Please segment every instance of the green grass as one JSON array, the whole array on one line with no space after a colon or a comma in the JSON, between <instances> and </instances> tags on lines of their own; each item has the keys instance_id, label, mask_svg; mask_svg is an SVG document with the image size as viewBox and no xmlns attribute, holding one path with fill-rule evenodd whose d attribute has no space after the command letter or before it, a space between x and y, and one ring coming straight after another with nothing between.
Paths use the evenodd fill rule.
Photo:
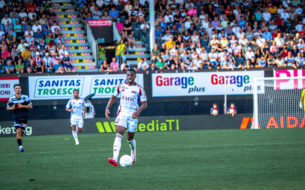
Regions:
<instances>
[{"instance_id":1,"label":"green grass","mask_svg":"<svg viewBox=\"0 0 305 190\"><path fill-rule=\"evenodd\" d=\"M23 141L25 153L18 152L15 138L0 138L0 189L101 189L122 190L126 189L139 190L178 189L223 189L227 190L272 189L276 190L281 189L305 189L305 129L271 129L269 130L211 130L193 131L141 133L136 134L137 146L137 163L130 168L114 167L107 163L107 158L112 156L112 149L114 134L79 134L80 146L75 146L71 135L41 136L25 137ZM130 153L125 136L122 142L121 155Z\"/></svg>"}]
</instances>

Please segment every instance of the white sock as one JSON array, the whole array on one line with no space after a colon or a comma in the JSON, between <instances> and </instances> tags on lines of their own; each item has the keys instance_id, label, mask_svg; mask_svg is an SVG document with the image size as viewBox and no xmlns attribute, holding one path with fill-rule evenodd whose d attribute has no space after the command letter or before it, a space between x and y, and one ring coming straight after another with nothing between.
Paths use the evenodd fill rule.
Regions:
<instances>
[{"instance_id":1,"label":"white sock","mask_svg":"<svg viewBox=\"0 0 305 190\"><path fill-rule=\"evenodd\" d=\"M121 141L123 137L121 134L117 133L116 136L113 146L113 158L117 163L118 159L121 146Z\"/></svg>"},{"instance_id":2,"label":"white sock","mask_svg":"<svg viewBox=\"0 0 305 190\"><path fill-rule=\"evenodd\" d=\"M134 139L130 141L128 141L129 146L131 150L131 155L132 159L134 159L136 155L136 140Z\"/></svg>"},{"instance_id":3,"label":"white sock","mask_svg":"<svg viewBox=\"0 0 305 190\"><path fill-rule=\"evenodd\" d=\"M77 131L73 131L72 129L72 134L74 138L75 142L79 142L78 141Z\"/></svg>"}]
</instances>

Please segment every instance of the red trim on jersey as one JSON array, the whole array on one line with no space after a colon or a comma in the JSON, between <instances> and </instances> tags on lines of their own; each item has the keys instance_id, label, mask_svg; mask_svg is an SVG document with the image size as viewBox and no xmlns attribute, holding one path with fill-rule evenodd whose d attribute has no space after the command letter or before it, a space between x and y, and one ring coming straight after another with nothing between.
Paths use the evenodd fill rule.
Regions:
<instances>
[{"instance_id":1,"label":"red trim on jersey","mask_svg":"<svg viewBox=\"0 0 305 190\"><path fill-rule=\"evenodd\" d=\"M120 93L120 89L119 91L121 85L119 85L117 89L117 93Z\"/></svg>"},{"instance_id":2,"label":"red trim on jersey","mask_svg":"<svg viewBox=\"0 0 305 190\"><path fill-rule=\"evenodd\" d=\"M119 106L119 109L117 113L117 117L118 117L121 111L121 106Z\"/></svg>"},{"instance_id":3,"label":"red trim on jersey","mask_svg":"<svg viewBox=\"0 0 305 190\"><path fill-rule=\"evenodd\" d=\"M140 97L142 95L142 91L140 87L139 90L140 88L139 95Z\"/></svg>"}]
</instances>

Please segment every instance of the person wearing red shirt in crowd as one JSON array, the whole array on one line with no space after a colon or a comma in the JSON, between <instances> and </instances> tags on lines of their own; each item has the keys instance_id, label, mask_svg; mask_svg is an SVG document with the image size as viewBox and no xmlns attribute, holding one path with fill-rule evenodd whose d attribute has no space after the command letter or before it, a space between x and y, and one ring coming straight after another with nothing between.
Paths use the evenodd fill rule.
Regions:
<instances>
[{"instance_id":1,"label":"person wearing red shirt in crowd","mask_svg":"<svg viewBox=\"0 0 305 190\"><path fill-rule=\"evenodd\" d=\"M282 19L280 14L278 14L278 15L274 22L275 22L275 24L279 27L284 26L284 20Z\"/></svg>"},{"instance_id":2,"label":"person wearing red shirt in crowd","mask_svg":"<svg viewBox=\"0 0 305 190\"><path fill-rule=\"evenodd\" d=\"M27 11L27 12L31 12L36 10L36 8L35 4L31 1L30 1L28 6L26 7Z\"/></svg>"},{"instance_id":3,"label":"person wearing red shirt in crowd","mask_svg":"<svg viewBox=\"0 0 305 190\"><path fill-rule=\"evenodd\" d=\"M287 47L284 47L284 49L281 54L282 58L286 58L288 55L290 51L289 52Z\"/></svg>"},{"instance_id":4,"label":"person wearing red shirt in crowd","mask_svg":"<svg viewBox=\"0 0 305 190\"><path fill-rule=\"evenodd\" d=\"M305 27L304 25L301 32L299 32L300 37L304 38L305 36Z\"/></svg>"},{"instance_id":5,"label":"person wearing red shirt in crowd","mask_svg":"<svg viewBox=\"0 0 305 190\"><path fill-rule=\"evenodd\" d=\"M1 54L1 58L4 59L8 58L9 56L10 58L10 51L8 51L8 47L6 46L5 45L4 50Z\"/></svg>"}]
</instances>

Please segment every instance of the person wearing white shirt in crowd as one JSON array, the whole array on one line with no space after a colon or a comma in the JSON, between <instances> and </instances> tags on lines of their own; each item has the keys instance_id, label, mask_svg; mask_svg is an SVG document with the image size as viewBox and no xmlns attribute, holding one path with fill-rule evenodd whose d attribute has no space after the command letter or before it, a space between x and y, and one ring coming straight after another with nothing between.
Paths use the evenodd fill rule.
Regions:
<instances>
[{"instance_id":1,"label":"person wearing white shirt in crowd","mask_svg":"<svg viewBox=\"0 0 305 190\"><path fill-rule=\"evenodd\" d=\"M262 39L262 35L259 35L258 39L256 41L256 45L260 47L260 48L263 47L266 40L263 38Z\"/></svg>"},{"instance_id":2,"label":"person wearing white shirt in crowd","mask_svg":"<svg viewBox=\"0 0 305 190\"><path fill-rule=\"evenodd\" d=\"M284 39L282 38L281 33L278 33L278 36L273 40L277 43L276 44L279 48L283 48L283 47L285 43Z\"/></svg>"},{"instance_id":3,"label":"person wearing white shirt in crowd","mask_svg":"<svg viewBox=\"0 0 305 190\"><path fill-rule=\"evenodd\" d=\"M255 54L249 46L248 50L245 55L246 60L251 60L251 58L255 58Z\"/></svg>"},{"instance_id":4,"label":"person wearing white shirt in crowd","mask_svg":"<svg viewBox=\"0 0 305 190\"><path fill-rule=\"evenodd\" d=\"M144 60L142 57L139 63L138 61L137 68L137 70L141 71L139 70L145 71L149 69L149 64L145 61Z\"/></svg>"},{"instance_id":5,"label":"person wearing white shirt in crowd","mask_svg":"<svg viewBox=\"0 0 305 190\"><path fill-rule=\"evenodd\" d=\"M2 9L5 5L5 1L3 0L1 0L0 3L0 9Z\"/></svg>"},{"instance_id":6,"label":"person wearing white shirt in crowd","mask_svg":"<svg viewBox=\"0 0 305 190\"><path fill-rule=\"evenodd\" d=\"M268 9L267 7L265 10L265 11L262 16L263 16L263 18L265 22L269 22L271 19L271 14Z\"/></svg>"},{"instance_id":7,"label":"person wearing white shirt in crowd","mask_svg":"<svg viewBox=\"0 0 305 190\"><path fill-rule=\"evenodd\" d=\"M24 32L24 37L27 37L30 33L33 37L34 33L31 27L29 27L28 26L27 31Z\"/></svg>"},{"instance_id":8,"label":"person wearing white shirt in crowd","mask_svg":"<svg viewBox=\"0 0 305 190\"><path fill-rule=\"evenodd\" d=\"M289 18L289 13L288 13L286 8L282 14L281 12L281 18L284 19L285 23Z\"/></svg>"},{"instance_id":9,"label":"person wearing white shirt in crowd","mask_svg":"<svg viewBox=\"0 0 305 190\"><path fill-rule=\"evenodd\" d=\"M54 33L55 33L56 27L59 31L60 29L60 28L57 24L55 20L53 23L53 26L51 26L51 32Z\"/></svg>"},{"instance_id":10,"label":"person wearing white shirt in crowd","mask_svg":"<svg viewBox=\"0 0 305 190\"><path fill-rule=\"evenodd\" d=\"M22 18L22 19L28 16L27 11L26 13L25 8L22 8L22 9L18 16Z\"/></svg>"},{"instance_id":11,"label":"person wearing white shirt in crowd","mask_svg":"<svg viewBox=\"0 0 305 190\"><path fill-rule=\"evenodd\" d=\"M276 60L275 61L275 62L278 68L279 67L286 67L286 65L284 61L281 57L282 56L277 56Z\"/></svg>"},{"instance_id":12,"label":"person wearing white shirt in crowd","mask_svg":"<svg viewBox=\"0 0 305 190\"><path fill-rule=\"evenodd\" d=\"M34 11L33 9L29 14L28 12L28 16L30 20L34 20L35 17L35 20L37 15Z\"/></svg>"},{"instance_id":13,"label":"person wearing white shirt in crowd","mask_svg":"<svg viewBox=\"0 0 305 190\"><path fill-rule=\"evenodd\" d=\"M296 32L301 32L303 28L303 24L302 21L298 21L300 22L295 26L295 29L298 31Z\"/></svg>"},{"instance_id":14,"label":"person wearing white shirt in crowd","mask_svg":"<svg viewBox=\"0 0 305 190\"><path fill-rule=\"evenodd\" d=\"M33 32L36 33L39 28L41 32L42 31L42 27L39 23L39 21L36 21L34 25L32 27Z\"/></svg>"},{"instance_id":15,"label":"person wearing white shirt in crowd","mask_svg":"<svg viewBox=\"0 0 305 190\"><path fill-rule=\"evenodd\" d=\"M12 21L10 17L8 17L8 13L7 15L6 13L4 18L2 18L1 23L3 25L7 25L8 21L11 23Z\"/></svg>"},{"instance_id":16,"label":"person wearing white shirt in crowd","mask_svg":"<svg viewBox=\"0 0 305 190\"><path fill-rule=\"evenodd\" d=\"M196 58L192 60L197 69L200 69L202 66L202 61L199 56L198 54Z\"/></svg>"},{"instance_id":17,"label":"person wearing white shirt in crowd","mask_svg":"<svg viewBox=\"0 0 305 190\"><path fill-rule=\"evenodd\" d=\"M123 62L120 67L121 72L122 71L126 71L124 70L130 68L130 67L131 66L126 63L128 62Z\"/></svg>"},{"instance_id":18,"label":"person wearing white shirt in crowd","mask_svg":"<svg viewBox=\"0 0 305 190\"><path fill-rule=\"evenodd\" d=\"M61 59L66 55L64 54L68 54L67 47L64 45L62 45L62 47L59 51L59 56Z\"/></svg>"},{"instance_id":19,"label":"person wearing white shirt in crowd","mask_svg":"<svg viewBox=\"0 0 305 190\"><path fill-rule=\"evenodd\" d=\"M96 0L96 4L100 9L103 5L104 3L104 0Z\"/></svg>"},{"instance_id":20,"label":"person wearing white shirt in crowd","mask_svg":"<svg viewBox=\"0 0 305 190\"><path fill-rule=\"evenodd\" d=\"M243 45L244 47L246 43L250 43L249 42L247 38L245 38L245 34L242 34L241 37L241 39L239 39L239 44Z\"/></svg>"}]
</instances>

